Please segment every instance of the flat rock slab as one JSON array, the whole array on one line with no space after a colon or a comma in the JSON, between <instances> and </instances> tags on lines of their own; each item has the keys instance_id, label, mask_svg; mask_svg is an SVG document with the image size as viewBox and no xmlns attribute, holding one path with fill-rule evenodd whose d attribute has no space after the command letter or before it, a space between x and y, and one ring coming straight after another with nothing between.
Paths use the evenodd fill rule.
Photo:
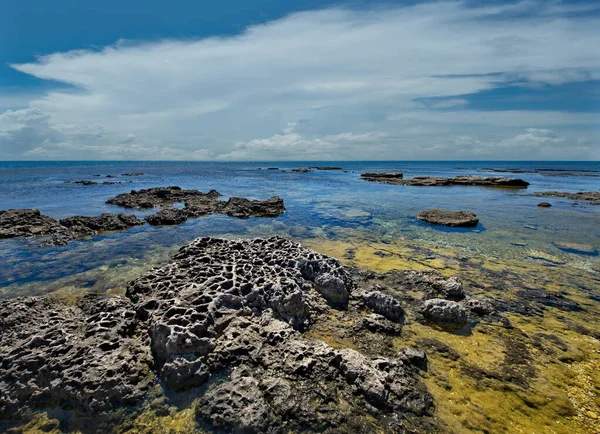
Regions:
<instances>
[{"instance_id":1,"label":"flat rock slab","mask_svg":"<svg viewBox=\"0 0 600 434\"><path fill-rule=\"evenodd\" d=\"M450 211L438 209L433 209L431 210L425 210L417 215L417 219L424 221L431 224L452 227L476 227L480 220L477 218L476 214L470 211Z\"/></svg>"},{"instance_id":2,"label":"flat rock slab","mask_svg":"<svg viewBox=\"0 0 600 434\"><path fill-rule=\"evenodd\" d=\"M598 255L598 250L592 246L587 244L572 243L570 242L556 241L552 244L559 249L566 252L571 253L594 256Z\"/></svg>"},{"instance_id":3,"label":"flat rock slab","mask_svg":"<svg viewBox=\"0 0 600 434\"><path fill-rule=\"evenodd\" d=\"M366 172L361 174L361 178L365 178L368 180L374 180L383 178L388 179L388 178L395 179L402 179L403 177L403 173L401 172Z\"/></svg>"},{"instance_id":4,"label":"flat rock slab","mask_svg":"<svg viewBox=\"0 0 600 434\"><path fill-rule=\"evenodd\" d=\"M585 201L591 204L597 205L600 204L600 191L579 192L575 193L568 192L549 191L545 192L541 192L532 194L532 196L541 197L556 197L569 199L574 200Z\"/></svg>"},{"instance_id":5,"label":"flat rock slab","mask_svg":"<svg viewBox=\"0 0 600 434\"><path fill-rule=\"evenodd\" d=\"M457 176L453 178L433 177L414 177L409 179L378 177L364 178L369 181L392 184L415 186L476 186L499 187L526 188L529 184L528 182L518 178L474 176Z\"/></svg>"}]
</instances>

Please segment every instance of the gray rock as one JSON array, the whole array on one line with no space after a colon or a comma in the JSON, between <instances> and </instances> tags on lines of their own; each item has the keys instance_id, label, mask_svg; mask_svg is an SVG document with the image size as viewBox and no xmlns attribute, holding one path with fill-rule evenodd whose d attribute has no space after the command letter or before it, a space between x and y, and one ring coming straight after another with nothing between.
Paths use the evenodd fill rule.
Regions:
<instances>
[{"instance_id":1,"label":"gray rock","mask_svg":"<svg viewBox=\"0 0 600 434\"><path fill-rule=\"evenodd\" d=\"M156 213L146 217L145 219L149 224L157 226L158 225L177 225L185 222L188 218L188 214L186 210L175 208L164 208Z\"/></svg>"},{"instance_id":2,"label":"gray rock","mask_svg":"<svg viewBox=\"0 0 600 434\"><path fill-rule=\"evenodd\" d=\"M415 177L408 179L379 177L371 178L364 178L370 181L391 184L396 184L414 186L452 186L456 185L465 186L509 187L516 188L525 188L530 184L522 179L504 177L484 176L457 176L453 178L431 177L421 176L423 177Z\"/></svg>"},{"instance_id":3,"label":"gray rock","mask_svg":"<svg viewBox=\"0 0 600 434\"><path fill-rule=\"evenodd\" d=\"M404 311L399 301L397 301L392 295L377 291L367 293L363 297L363 301L367 307L376 313L382 315L389 320L400 324L403 321Z\"/></svg>"},{"instance_id":4,"label":"gray rock","mask_svg":"<svg viewBox=\"0 0 600 434\"><path fill-rule=\"evenodd\" d=\"M468 299L464 304L469 311L478 315L489 315L495 312L494 306L491 300L487 299Z\"/></svg>"},{"instance_id":5,"label":"gray rock","mask_svg":"<svg viewBox=\"0 0 600 434\"><path fill-rule=\"evenodd\" d=\"M427 369L427 357L424 351L413 347L405 347L400 350L398 354L398 358L409 365L417 367L418 369L426 371Z\"/></svg>"},{"instance_id":6,"label":"gray rock","mask_svg":"<svg viewBox=\"0 0 600 434\"><path fill-rule=\"evenodd\" d=\"M449 325L457 326L461 326L467 323L468 319L468 314L466 309L456 302L442 299L431 299L426 301L425 301L422 307L422 313L425 318L433 322Z\"/></svg>"},{"instance_id":7,"label":"gray rock","mask_svg":"<svg viewBox=\"0 0 600 434\"><path fill-rule=\"evenodd\" d=\"M63 233L64 229L56 219L43 215L38 209L9 209L0 211L0 239L18 237L22 237L54 235L59 233Z\"/></svg>"}]
</instances>

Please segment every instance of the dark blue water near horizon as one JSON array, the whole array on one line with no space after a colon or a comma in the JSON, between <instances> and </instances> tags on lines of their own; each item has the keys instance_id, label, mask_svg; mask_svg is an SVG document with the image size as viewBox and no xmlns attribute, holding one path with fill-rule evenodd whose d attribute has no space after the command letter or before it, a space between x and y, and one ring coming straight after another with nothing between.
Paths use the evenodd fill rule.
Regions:
<instances>
[{"instance_id":1,"label":"dark blue water near horizon","mask_svg":"<svg viewBox=\"0 0 600 434\"><path fill-rule=\"evenodd\" d=\"M142 263L201 236L266 236L277 234L301 240L311 238L342 239L416 240L476 251L493 256L527 257L527 252L539 250L567 261L584 262L598 259L565 254L553 245L557 241L586 244L600 250L600 207L561 198L543 198L554 205L547 210L536 206L542 199L526 195L534 192L554 190L571 192L600 190L600 162L516 161L362 161L246 162L233 163L138 161L17 161L0 163L0 209L35 208L56 219L77 215L98 215L104 212L132 212L141 217L149 213L122 209L104 202L117 194L136 189L173 185L203 191L215 189L226 198L235 196L261 200L276 195L284 199L287 212L275 219L252 218L245 220L214 216L193 220L177 227L153 227L146 225L126 232L103 235L74 242L65 247L39 247L39 240L24 239L0 240L0 258L4 259L0 272L0 295L18 295L22 284L44 289L47 284L95 269L122 267L123 273L132 263ZM360 173L367 171L396 171L403 171L405 177L422 176L492 175L522 178L531 184L526 190L471 187L414 187L373 183L360 180ZM476 229L449 229L429 226L415 219L416 213L429 208L462 209L474 211L481 220ZM308 173L291 172L292 167L339 166L344 170L314 170ZM69 183L80 180L118 182L113 185L79 185ZM128 177L122 174L142 172L144 176Z\"/></svg>"}]
</instances>

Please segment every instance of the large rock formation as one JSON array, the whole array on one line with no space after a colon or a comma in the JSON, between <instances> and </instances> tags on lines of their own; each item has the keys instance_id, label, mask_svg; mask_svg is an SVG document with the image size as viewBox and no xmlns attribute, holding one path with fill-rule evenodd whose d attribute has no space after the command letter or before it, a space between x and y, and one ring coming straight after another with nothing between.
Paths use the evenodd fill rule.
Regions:
<instances>
[{"instance_id":1,"label":"large rock formation","mask_svg":"<svg viewBox=\"0 0 600 434\"><path fill-rule=\"evenodd\" d=\"M376 181L379 179L402 179L403 177L403 173L401 172L366 172L361 174L361 177L366 179L367 180L372 181Z\"/></svg>"},{"instance_id":2,"label":"large rock formation","mask_svg":"<svg viewBox=\"0 0 600 434\"><path fill-rule=\"evenodd\" d=\"M148 209L160 205L167 205L192 199L209 202L216 202L221 194L214 190L210 190L207 194L196 190L184 190L177 186L170 186L168 187L158 187L140 190L132 190L128 193L120 194L113 198L109 199L106 203L120 206L126 208Z\"/></svg>"},{"instance_id":3,"label":"large rock formation","mask_svg":"<svg viewBox=\"0 0 600 434\"><path fill-rule=\"evenodd\" d=\"M403 324L407 308L412 319L422 306L435 305L445 324L466 323L469 312L484 316L494 309L490 301L467 299L458 303L427 298L465 298L460 281L432 272L392 272L381 275L345 269L338 261L279 237L266 239L235 239L201 238L180 249L167 265L149 271L127 285L126 297L86 297L75 306L64 306L47 297L30 297L0 302L0 348L6 356L0 359L0 416L8 418L25 414L29 408L56 406L86 413L108 412L140 401L157 378L165 388L178 391L194 388L188 396L200 398L194 409L201 426L228 432L273 432L292 431L315 432L436 432L432 398L418 379L417 369L427 369L427 357L417 348L395 349L393 343ZM333 333L350 333L355 350L329 346L310 333L342 315L343 325L336 321ZM423 314L427 319L439 321L425 309ZM421 291L422 299L414 298Z\"/></svg>"},{"instance_id":4,"label":"large rock formation","mask_svg":"<svg viewBox=\"0 0 600 434\"><path fill-rule=\"evenodd\" d=\"M476 227L480 220L477 218L476 214L470 211L450 211L438 209L432 209L430 210L424 210L417 215L417 219L421 220L434 225L439 225L453 227Z\"/></svg>"},{"instance_id":5,"label":"large rock formation","mask_svg":"<svg viewBox=\"0 0 600 434\"><path fill-rule=\"evenodd\" d=\"M103 232L126 230L139 225L143 225L145 221L138 219L135 215L129 214L116 214L104 213L99 216L90 217L84 216L75 216L60 220L60 224L68 229L77 237L97 234Z\"/></svg>"},{"instance_id":6,"label":"large rock formation","mask_svg":"<svg viewBox=\"0 0 600 434\"><path fill-rule=\"evenodd\" d=\"M521 179L504 177L466 176L457 176L453 178L433 177L420 176L407 179L383 177L370 177L365 179L369 181L382 183L415 186L478 186L501 187L526 188L530 183Z\"/></svg>"}]
</instances>

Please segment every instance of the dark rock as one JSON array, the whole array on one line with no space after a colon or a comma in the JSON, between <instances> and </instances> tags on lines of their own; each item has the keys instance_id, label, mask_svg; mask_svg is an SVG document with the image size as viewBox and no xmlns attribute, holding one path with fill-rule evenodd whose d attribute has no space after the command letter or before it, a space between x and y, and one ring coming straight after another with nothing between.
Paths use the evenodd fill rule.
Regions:
<instances>
[{"instance_id":1,"label":"dark rock","mask_svg":"<svg viewBox=\"0 0 600 434\"><path fill-rule=\"evenodd\" d=\"M383 316L389 320L400 324L403 321L404 311L399 301L398 301L392 296L383 292L374 291L368 293L363 296L363 301L366 306L374 312Z\"/></svg>"},{"instance_id":2,"label":"dark rock","mask_svg":"<svg viewBox=\"0 0 600 434\"><path fill-rule=\"evenodd\" d=\"M122 176L133 177L137 177L142 176L145 174L141 172L136 172L134 173L126 173L122 174Z\"/></svg>"},{"instance_id":3,"label":"dark rock","mask_svg":"<svg viewBox=\"0 0 600 434\"><path fill-rule=\"evenodd\" d=\"M417 219L436 225L455 227L472 227L477 226L479 220L473 211L450 211L438 209L433 209L431 210L425 210L418 214Z\"/></svg>"},{"instance_id":4,"label":"dark rock","mask_svg":"<svg viewBox=\"0 0 600 434\"><path fill-rule=\"evenodd\" d=\"M72 181L67 181L64 183L70 184L89 185L98 185L99 183L94 181L84 180L79 180L81 181L76 181L70 182Z\"/></svg>"},{"instance_id":5,"label":"dark rock","mask_svg":"<svg viewBox=\"0 0 600 434\"><path fill-rule=\"evenodd\" d=\"M425 318L433 322L443 324L455 326L462 326L466 324L468 320L468 314L466 309L456 302L442 299L431 299L426 301L425 301L422 307L422 313Z\"/></svg>"},{"instance_id":6,"label":"dark rock","mask_svg":"<svg viewBox=\"0 0 600 434\"><path fill-rule=\"evenodd\" d=\"M313 171L309 168L296 168L292 169L292 172L296 172L305 173L311 172Z\"/></svg>"},{"instance_id":7,"label":"dark rock","mask_svg":"<svg viewBox=\"0 0 600 434\"><path fill-rule=\"evenodd\" d=\"M60 224L65 227L76 236L83 236L94 235L102 232L106 232L126 230L139 225L143 225L144 221L137 218L135 215L102 213L102 215L93 217L75 216L60 220Z\"/></svg>"},{"instance_id":8,"label":"dark rock","mask_svg":"<svg viewBox=\"0 0 600 434\"><path fill-rule=\"evenodd\" d=\"M263 217L275 217L281 215L285 210L283 199L277 196L275 196L263 201L257 200L251 200L244 198L231 198L226 202L218 207L219 212L233 217L242 218L248 218L252 216Z\"/></svg>"},{"instance_id":9,"label":"dark rock","mask_svg":"<svg viewBox=\"0 0 600 434\"><path fill-rule=\"evenodd\" d=\"M490 299L468 299L464 304L467 309L471 312L481 316L493 314L496 311Z\"/></svg>"},{"instance_id":10,"label":"dark rock","mask_svg":"<svg viewBox=\"0 0 600 434\"><path fill-rule=\"evenodd\" d=\"M360 319L353 327L354 330L358 330L365 329L371 332L380 334L391 335L399 335L401 332L401 325L397 323L391 321L382 315L376 313L372 313Z\"/></svg>"},{"instance_id":11,"label":"dark rock","mask_svg":"<svg viewBox=\"0 0 600 434\"><path fill-rule=\"evenodd\" d=\"M214 190L207 193L203 193L196 190L184 190L176 186L171 186L167 187L158 187L141 190L132 190L131 192L120 194L109 200L105 203L116 205L127 208L137 208L141 209L152 208L159 205L168 205L177 202L182 202L193 199L217 200L220 194Z\"/></svg>"},{"instance_id":12,"label":"dark rock","mask_svg":"<svg viewBox=\"0 0 600 434\"><path fill-rule=\"evenodd\" d=\"M414 186L479 186L502 187L525 188L530 184L522 179L502 177L464 176L457 176L453 178L431 177L423 177L414 177L409 179L393 178L365 178L366 180L375 182Z\"/></svg>"},{"instance_id":13,"label":"dark rock","mask_svg":"<svg viewBox=\"0 0 600 434\"><path fill-rule=\"evenodd\" d=\"M425 353L421 350L416 348L411 347L407 347L401 349L398 354L398 358L404 362L410 365L417 367L418 369L426 371L427 369L427 357Z\"/></svg>"},{"instance_id":14,"label":"dark rock","mask_svg":"<svg viewBox=\"0 0 600 434\"><path fill-rule=\"evenodd\" d=\"M552 205L551 203L547 202L541 202L536 206L541 207L551 207Z\"/></svg>"},{"instance_id":15,"label":"dark rock","mask_svg":"<svg viewBox=\"0 0 600 434\"><path fill-rule=\"evenodd\" d=\"M50 217L43 215L38 209L9 209L0 211L0 239L18 237L22 237L54 235L64 233L65 230L58 221Z\"/></svg>"},{"instance_id":16,"label":"dark rock","mask_svg":"<svg viewBox=\"0 0 600 434\"><path fill-rule=\"evenodd\" d=\"M183 223L187 220L188 216L188 212L184 209L170 208L164 208L154 214L144 218L149 224L154 225L177 225Z\"/></svg>"},{"instance_id":17,"label":"dark rock","mask_svg":"<svg viewBox=\"0 0 600 434\"><path fill-rule=\"evenodd\" d=\"M311 166L311 168L319 170L342 170L342 167L336 166Z\"/></svg>"},{"instance_id":18,"label":"dark rock","mask_svg":"<svg viewBox=\"0 0 600 434\"><path fill-rule=\"evenodd\" d=\"M595 205L600 204L600 191L580 192L575 193L552 191L548 191L546 192L540 192L532 194L530 196L543 197L555 197L564 198L572 200L578 200L585 201L591 204Z\"/></svg>"},{"instance_id":19,"label":"dark rock","mask_svg":"<svg viewBox=\"0 0 600 434\"><path fill-rule=\"evenodd\" d=\"M403 177L403 173L401 172L366 172L361 174L361 177L370 180L383 179L381 178L388 179L402 179Z\"/></svg>"}]
</instances>

